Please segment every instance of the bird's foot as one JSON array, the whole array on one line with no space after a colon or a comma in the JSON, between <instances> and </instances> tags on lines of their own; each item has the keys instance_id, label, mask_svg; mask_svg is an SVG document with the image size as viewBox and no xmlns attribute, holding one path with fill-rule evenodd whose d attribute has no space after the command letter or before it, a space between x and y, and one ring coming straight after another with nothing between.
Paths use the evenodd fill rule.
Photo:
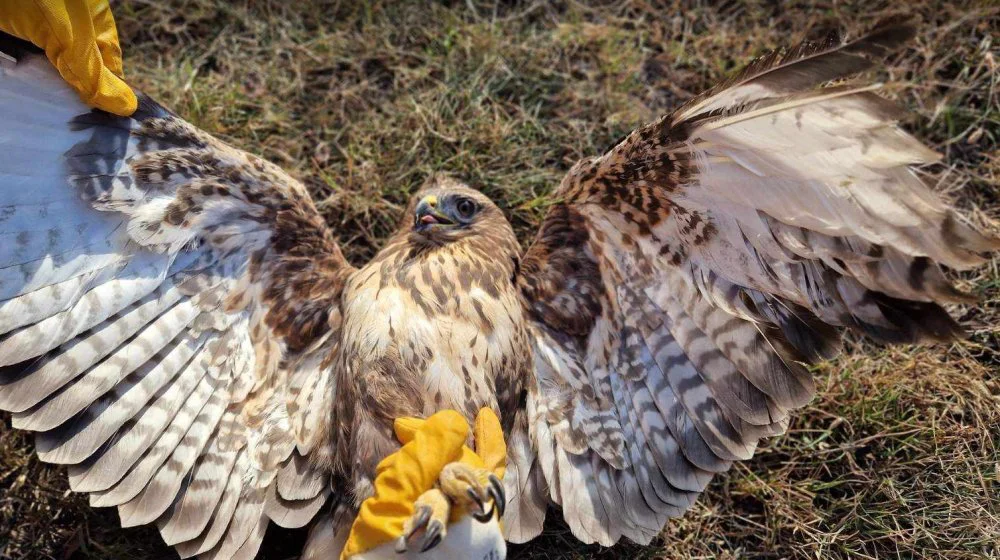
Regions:
<instances>
[{"instance_id":1,"label":"bird's foot","mask_svg":"<svg viewBox=\"0 0 1000 560\"><path fill-rule=\"evenodd\" d=\"M414 504L414 515L404 522L403 533L398 539L395 549L397 553L403 553L407 551L410 540L418 533L422 531L424 536L420 543L419 551L424 552L436 546L446 536L448 520L451 506L445 494L439 488L432 488L419 496Z\"/></svg>"},{"instance_id":2,"label":"bird's foot","mask_svg":"<svg viewBox=\"0 0 1000 560\"><path fill-rule=\"evenodd\" d=\"M455 504L459 506L479 521L485 523L491 520L495 510L499 517L502 517L506 504L506 500L502 481L493 473L487 470L474 468L463 463L455 462L447 465L443 468L439 480L439 486L443 493Z\"/></svg>"},{"instance_id":3,"label":"bird's foot","mask_svg":"<svg viewBox=\"0 0 1000 560\"><path fill-rule=\"evenodd\" d=\"M420 552L426 551L438 545L446 536L449 517L453 507L458 507L462 511L466 511L478 521L485 523L491 521L495 511L498 517L502 517L506 504L506 498L501 480L493 473L484 469L478 469L459 462L447 464L441 471L437 487L425 492L415 501L415 514L404 523L404 531L397 542L396 551L400 553L406 552L410 542L417 533L423 532L423 537L420 543Z\"/></svg>"}]
</instances>

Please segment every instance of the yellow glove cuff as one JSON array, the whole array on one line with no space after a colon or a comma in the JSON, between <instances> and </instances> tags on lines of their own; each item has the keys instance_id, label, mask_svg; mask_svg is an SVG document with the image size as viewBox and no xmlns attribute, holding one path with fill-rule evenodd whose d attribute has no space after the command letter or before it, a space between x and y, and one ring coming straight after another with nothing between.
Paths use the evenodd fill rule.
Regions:
<instances>
[{"instance_id":1,"label":"yellow glove cuff","mask_svg":"<svg viewBox=\"0 0 1000 560\"><path fill-rule=\"evenodd\" d=\"M123 116L130 116L137 107L137 99L133 91L122 79L122 59L114 21L107 0L3 0L0 4L0 30L33 43L44 49L46 55L62 76L77 92L86 104Z\"/></svg>"}]
</instances>

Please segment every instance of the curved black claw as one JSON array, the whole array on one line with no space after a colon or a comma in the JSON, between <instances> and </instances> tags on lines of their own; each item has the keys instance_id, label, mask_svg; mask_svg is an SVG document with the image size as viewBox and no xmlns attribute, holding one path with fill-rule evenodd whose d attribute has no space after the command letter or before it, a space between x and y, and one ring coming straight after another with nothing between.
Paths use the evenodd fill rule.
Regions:
<instances>
[{"instance_id":1,"label":"curved black claw","mask_svg":"<svg viewBox=\"0 0 1000 560\"><path fill-rule=\"evenodd\" d=\"M492 518L493 512L492 504L489 510L487 510L485 501L474 488L471 487L466 490L468 496L479 506L479 512L470 512L473 518L482 523L488 522Z\"/></svg>"},{"instance_id":2,"label":"curved black claw","mask_svg":"<svg viewBox=\"0 0 1000 560\"><path fill-rule=\"evenodd\" d=\"M493 499L494 505L498 514L498 517L502 518L506 508L506 497L502 481L494 474L489 474L489 485L488 494Z\"/></svg>"},{"instance_id":3,"label":"curved black claw","mask_svg":"<svg viewBox=\"0 0 1000 560\"><path fill-rule=\"evenodd\" d=\"M492 505L489 510L476 513L471 513L472 517L478 521L482 523L487 523L492 519L494 510Z\"/></svg>"},{"instance_id":4,"label":"curved black claw","mask_svg":"<svg viewBox=\"0 0 1000 560\"><path fill-rule=\"evenodd\" d=\"M412 526L397 539L395 550L399 554L406 553L409 539L419 530L428 524L432 512L431 507L426 505L420 507L412 519Z\"/></svg>"},{"instance_id":5,"label":"curved black claw","mask_svg":"<svg viewBox=\"0 0 1000 560\"><path fill-rule=\"evenodd\" d=\"M444 526L439 520L434 520L429 523L423 540L421 545L420 552L422 553L438 545L442 539L442 531Z\"/></svg>"}]
</instances>

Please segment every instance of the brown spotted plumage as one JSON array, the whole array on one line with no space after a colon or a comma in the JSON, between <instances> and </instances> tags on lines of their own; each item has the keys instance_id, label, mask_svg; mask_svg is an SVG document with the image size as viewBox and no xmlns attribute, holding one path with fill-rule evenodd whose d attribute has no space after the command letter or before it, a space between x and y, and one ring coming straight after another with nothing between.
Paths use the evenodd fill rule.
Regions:
<instances>
[{"instance_id":1,"label":"brown spotted plumage","mask_svg":"<svg viewBox=\"0 0 1000 560\"><path fill-rule=\"evenodd\" d=\"M791 411L807 403L815 391L807 365L837 353L840 327L853 329L885 342L949 341L962 331L938 304L970 300L946 279L942 267L964 269L978 265L1000 242L971 226L930 191L910 168L939 158L897 126L898 110L863 85L822 86L866 69L913 33L906 25L889 25L856 42L809 45L763 57L723 84L655 122L632 133L600 157L579 162L562 181L555 204L524 260L520 282L534 339L535 381L528 396L525 435L513 435L507 490L512 505L506 519L510 539L524 541L540 533L547 502L559 505L572 531L581 540L609 545L624 537L647 543L670 517L682 514L712 476L753 455L759 438L784 433Z\"/></svg>"},{"instance_id":2,"label":"brown spotted plumage","mask_svg":"<svg viewBox=\"0 0 1000 560\"><path fill-rule=\"evenodd\" d=\"M144 97L132 119L86 110L42 57L28 56L0 72L0 111L10 132L0 139L0 407L13 413L14 426L35 431L40 458L68 466L71 489L89 493L94 506L117 506L124 526L154 523L183 557L253 558L269 523L298 528L320 518L307 556L335 550L359 503L370 494L376 464L397 447L392 420L451 408L472 419L483 406L498 411L509 443L504 526L511 541L526 541L540 532L549 505L558 506L574 535L587 542L648 541L692 504L714 475L753 455L760 438L784 433L793 410L807 403L816 389L807 365L836 354L843 328L886 342L950 341L962 331L939 304L970 300L950 283L943 270L973 268L1000 245L938 199L911 169L939 157L897 127L898 111L867 86L846 84L842 79L869 68L913 31L895 24L852 43L809 45L764 57L730 80L569 170L532 246L523 254L503 212L484 195L446 177L434 177L414 197L401 227L374 259L358 270L348 264L303 186L270 163L223 144Z\"/></svg>"}]
</instances>

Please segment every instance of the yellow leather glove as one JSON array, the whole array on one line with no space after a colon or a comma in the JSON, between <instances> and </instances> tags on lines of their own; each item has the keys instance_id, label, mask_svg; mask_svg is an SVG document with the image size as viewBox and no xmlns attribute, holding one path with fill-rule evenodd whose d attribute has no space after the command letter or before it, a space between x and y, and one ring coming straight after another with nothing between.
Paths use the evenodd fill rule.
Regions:
<instances>
[{"instance_id":1,"label":"yellow leather glove","mask_svg":"<svg viewBox=\"0 0 1000 560\"><path fill-rule=\"evenodd\" d=\"M41 47L64 79L75 89L86 104L122 116L130 116L137 108L137 99L131 88L123 81L122 56L114 20L107 0L0 0L0 30Z\"/></svg>"},{"instance_id":2,"label":"yellow leather glove","mask_svg":"<svg viewBox=\"0 0 1000 560\"><path fill-rule=\"evenodd\" d=\"M413 418L397 419L394 426L397 437L403 445L400 450L384 459L378 466L373 496L362 503L341 555L341 559L371 560L385 558L406 558L396 553L394 547L404 533L404 526L415 515L417 499L437 484L446 465L459 462L481 472L491 472L502 480L506 461L506 446L499 421L491 410L483 408L477 417L473 432L477 453L464 446L470 426L460 414L451 410L441 411L424 420ZM471 512L451 507L448 532L440 545L422 554L419 558L490 558L499 560L505 557L506 550L498 520L494 515L489 522L473 521Z\"/></svg>"}]
</instances>

